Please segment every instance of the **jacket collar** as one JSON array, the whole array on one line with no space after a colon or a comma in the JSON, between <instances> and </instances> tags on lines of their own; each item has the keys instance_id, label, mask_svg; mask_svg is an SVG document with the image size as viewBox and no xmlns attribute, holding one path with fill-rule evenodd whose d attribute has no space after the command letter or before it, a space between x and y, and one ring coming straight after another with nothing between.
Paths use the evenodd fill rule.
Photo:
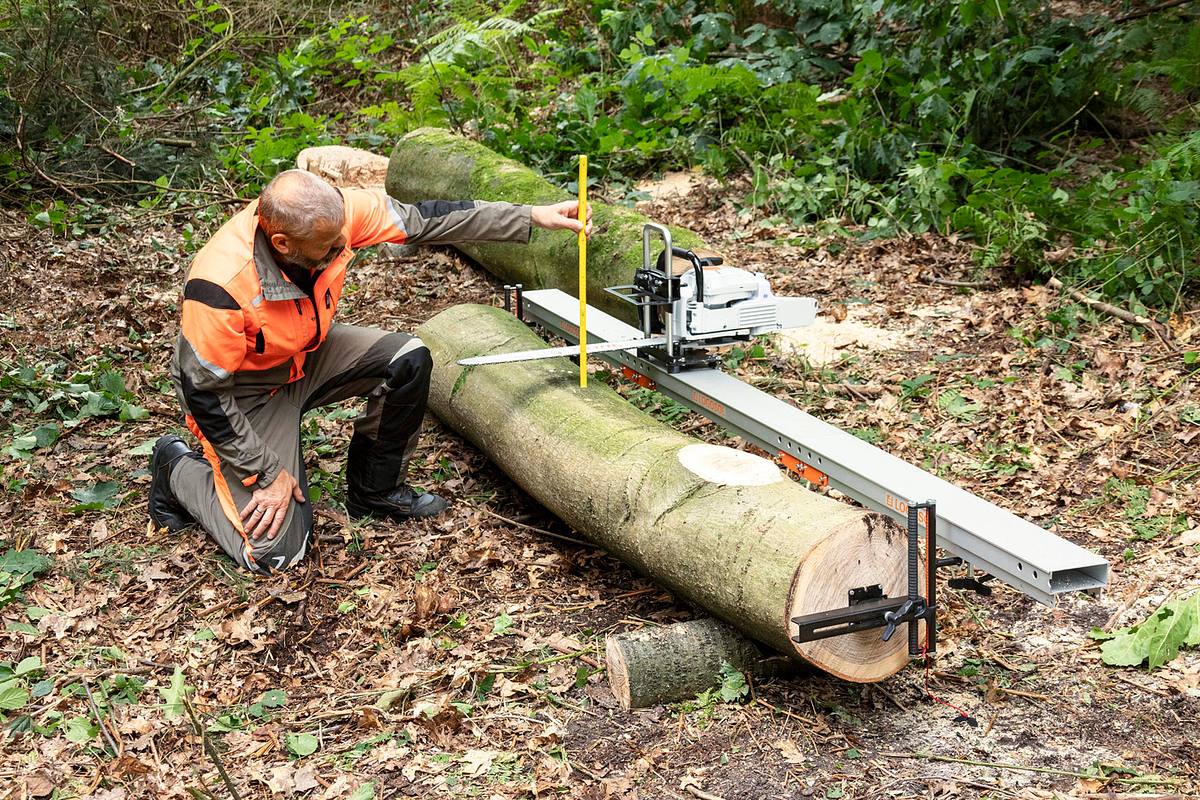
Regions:
<instances>
[{"instance_id":1,"label":"jacket collar","mask_svg":"<svg viewBox=\"0 0 1200 800\"><path fill-rule=\"evenodd\" d=\"M253 256L263 297L271 301L304 299L308 297L305 292L285 277L275 258L265 233L256 223Z\"/></svg>"}]
</instances>

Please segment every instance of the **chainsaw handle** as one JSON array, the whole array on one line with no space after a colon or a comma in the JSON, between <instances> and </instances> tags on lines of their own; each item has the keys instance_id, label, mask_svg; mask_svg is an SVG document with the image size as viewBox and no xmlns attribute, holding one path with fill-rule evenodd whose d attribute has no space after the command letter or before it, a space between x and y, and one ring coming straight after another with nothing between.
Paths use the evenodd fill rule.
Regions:
<instances>
[{"instance_id":1,"label":"chainsaw handle","mask_svg":"<svg viewBox=\"0 0 1200 800\"><path fill-rule=\"evenodd\" d=\"M671 247L671 255L687 259L692 263L696 278L696 300L702 302L704 298L704 277L703 273L704 261L693 251L677 247Z\"/></svg>"},{"instance_id":2,"label":"chainsaw handle","mask_svg":"<svg viewBox=\"0 0 1200 800\"><path fill-rule=\"evenodd\" d=\"M702 302L704 297L704 287L703 262L694 252L673 246L671 234L668 228L656 223L648 222L643 225L643 265L645 269L652 269L651 250L650 246L652 234L657 234L664 244L663 258L664 262L663 267L659 271L663 273L667 279L668 293L668 302L673 302L676 298L671 297L671 281L673 277L669 259L665 254L670 253L672 257L677 256L688 259L692 263L696 279L696 300Z\"/></svg>"},{"instance_id":3,"label":"chainsaw handle","mask_svg":"<svg viewBox=\"0 0 1200 800\"><path fill-rule=\"evenodd\" d=\"M643 245L643 268L647 270L653 269L651 255L651 236L657 234L664 244L665 252L673 252L671 233L667 227L656 223L648 222L643 225L642 241ZM675 299L671 297L671 273L669 267L665 272L667 288L667 300L669 304Z\"/></svg>"}]
</instances>

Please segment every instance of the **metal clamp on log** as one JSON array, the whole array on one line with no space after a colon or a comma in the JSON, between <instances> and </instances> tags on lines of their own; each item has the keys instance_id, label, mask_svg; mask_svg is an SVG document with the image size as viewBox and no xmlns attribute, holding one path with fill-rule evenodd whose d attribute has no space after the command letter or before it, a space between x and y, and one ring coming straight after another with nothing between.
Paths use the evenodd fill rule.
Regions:
<instances>
[{"instance_id":1,"label":"metal clamp on log","mask_svg":"<svg viewBox=\"0 0 1200 800\"><path fill-rule=\"evenodd\" d=\"M909 657L934 654L936 650L936 572L938 567L961 563L961 559L953 558L942 561L936 558L936 503L930 500L923 503L909 502L907 508L907 593L904 597L888 598L878 584L848 590L848 607L795 617L791 621L798 627L792 641L803 643L868 629L883 628L882 640L889 641L900 625L907 624ZM926 529L926 597L920 594L918 532L923 510ZM922 649L919 638L919 624L922 619L927 623L926 646Z\"/></svg>"}]
</instances>

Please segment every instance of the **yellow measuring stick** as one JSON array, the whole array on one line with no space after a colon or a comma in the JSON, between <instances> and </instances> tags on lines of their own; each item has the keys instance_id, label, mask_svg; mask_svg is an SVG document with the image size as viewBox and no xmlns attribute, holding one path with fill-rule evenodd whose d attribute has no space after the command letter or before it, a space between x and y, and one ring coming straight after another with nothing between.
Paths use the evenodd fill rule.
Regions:
<instances>
[{"instance_id":1,"label":"yellow measuring stick","mask_svg":"<svg viewBox=\"0 0 1200 800\"><path fill-rule=\"evenodd\" d=\"M580 350L579 361L580 373L579 382L581 388L586 388L587 380L586 287L586 248L587 240L586 233L587 211L587 155L579 155L579 173L578 218L583 226L578 235L579 265L579 300L580 304L579 321L579 338Z\"/></svg>"}]
</instances>

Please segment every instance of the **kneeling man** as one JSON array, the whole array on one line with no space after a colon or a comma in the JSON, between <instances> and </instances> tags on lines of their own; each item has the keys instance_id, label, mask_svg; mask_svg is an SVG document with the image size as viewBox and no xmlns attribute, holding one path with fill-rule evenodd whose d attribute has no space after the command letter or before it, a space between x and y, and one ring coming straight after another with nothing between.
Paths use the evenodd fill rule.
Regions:
<instances>
[{"instance_id":1,"label":"kneeling man","mask_svg":"<svg viewBox=\"0 0 1200 800\"><path fill-rule=\"evenodd\" d=\"M150 520L172 532L198 522L238 564L265 575L295 563L304 556L314 527L299 436L304 411L353 397L368 397L364 413L356 419L347 457L347 510L352 518L376 517L396 520L437 515L448 507L443 497L413 491L405 479L426 406L432 362L428 349L412 335L332 322L354 250L383 242L441 244L475 241L529 242L531 227L580 231L575 202L530 207L506 203L429 201L412 205L396 202L382 190L338 189L305 170L289 170L278 175L251 204L223 225L194 258L183 289L181 328L170 372L189 430L201 443L197 453L175 435L157 441L151 459Z\"/></svg>"}]
</instances>

